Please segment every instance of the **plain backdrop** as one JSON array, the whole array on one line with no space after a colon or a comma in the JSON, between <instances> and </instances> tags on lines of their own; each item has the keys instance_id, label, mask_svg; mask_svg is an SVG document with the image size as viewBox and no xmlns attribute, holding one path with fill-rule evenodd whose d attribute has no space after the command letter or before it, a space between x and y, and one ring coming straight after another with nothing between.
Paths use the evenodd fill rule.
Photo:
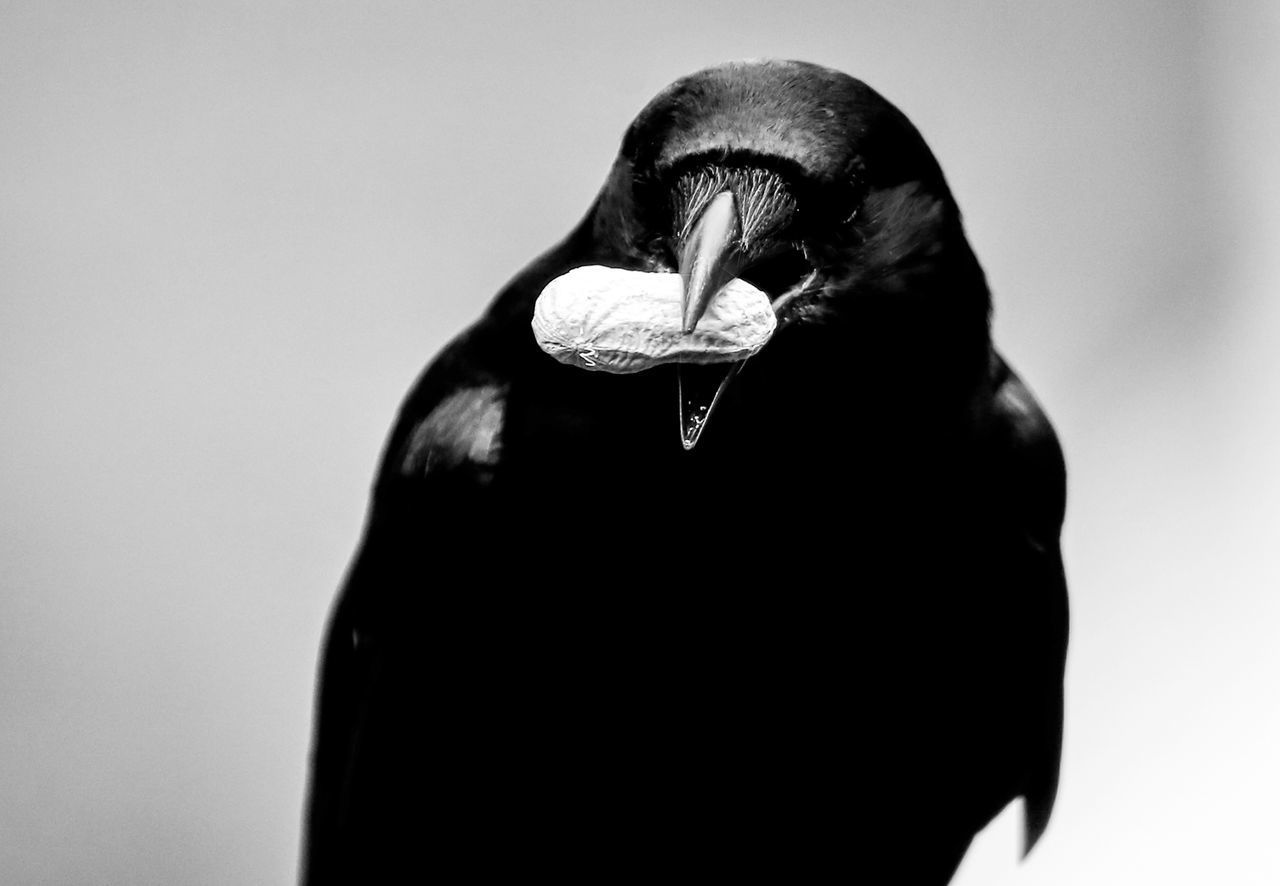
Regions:
<instances>
[{"instance_id":1,"label":"plain backdrop","mask_svg":"<svg viewBox=\"0 0 1280 886\"><path fill-rule=\"evenodd\" d=\"M1065 549L1074 607L1063 778L1058 810L1040 849L1019 865L1016 807L978 838L957 884L1273 884L1280 881L1280 567L1280 298L1280 3L1255 2L699 2L598 3L6 2L0 5L0 882L8 884L283 884L295 879L316 660L328 608L359 536L371 475L398 402L421 367L525 263L571 229L591 201L636 110L673 78L724 59L769 55L818 61L863 78L911 116L941 159L995 293L997 342L1043 400L1063 438L1071 473Z\"/></svg>"}]
</instances>

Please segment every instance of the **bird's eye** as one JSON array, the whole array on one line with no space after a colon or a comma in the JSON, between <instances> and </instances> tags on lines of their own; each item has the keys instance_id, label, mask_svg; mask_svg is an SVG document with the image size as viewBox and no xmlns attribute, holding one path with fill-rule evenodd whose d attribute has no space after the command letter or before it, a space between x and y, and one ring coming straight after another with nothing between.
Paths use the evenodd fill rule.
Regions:
<instances>
[{"instance_id":1,"label":"bird's eye","mask_svg":"<svg viewBox=\"0 0 1280 886\"><path fill-rule=\"evenodd\" d=\"M671 240L667 237L654 237L648 241L642 249L642 268L648 272L673 273L678 270L678 260L672 246Z\"/></svg>"},{"instance_id":2,"label":"bird's eye","mask_svg":"<svg viewBox=\"0 0 1280 886\"><path fill-rule=\"evenodd\" d=\"M811 265L798 246L791 245L752 264L742 271L738 276L775 298L789 290L813 270Z\"/></svg>"}]
</instances>

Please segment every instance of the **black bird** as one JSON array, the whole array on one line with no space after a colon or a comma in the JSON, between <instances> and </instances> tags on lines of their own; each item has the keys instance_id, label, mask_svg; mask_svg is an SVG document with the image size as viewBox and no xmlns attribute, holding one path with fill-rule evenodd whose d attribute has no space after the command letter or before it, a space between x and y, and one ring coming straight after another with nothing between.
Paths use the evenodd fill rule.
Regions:
<instances>
[{"instance_id":1,"label":"black bird","mask_svg":"<svg viewBox=\"0 0 1280 886\"><path fill-rule=\"evenodd\" d=\"M1028 850L1047 826L1058 783L1068 605L1059 542L1066 478L1059 442L1038 404L991 345L989 291L938 163L908 118L858 79L800 61L726 63L682 78L657 96L630 125L605 185L577 229L515 277L477 321L433 360L406 399L385 449L362 543L333 612L320 670L303 882L317 884L470 879L546 873L563 882L858 879L875 883L946 884L975 833L1014 798L1024 798ZM551 279L586 264L684 275L684 326L694 328L726 279L741 277L770 295L780 325L762 351L729 371L673 364L619 376L562 364L539 350L529 327L536 298Z\"/></svg>"}]
</instances>

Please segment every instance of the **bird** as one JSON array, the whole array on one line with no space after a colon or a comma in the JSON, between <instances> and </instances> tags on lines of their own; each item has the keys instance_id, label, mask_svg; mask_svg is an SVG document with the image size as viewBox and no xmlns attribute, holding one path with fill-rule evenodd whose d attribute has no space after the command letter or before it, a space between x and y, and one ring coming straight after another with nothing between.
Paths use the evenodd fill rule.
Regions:
<instances>
[{"instance_id":1,"label":"bird","mask_svg":"<svg viewBox=\"0 0 1280 886\"><path fill-rule=\"evenodd\" d=\"M517 274L424 369L402 404L381 456L360 544L331 611L319 663L300 876L305 886L543 873L570 882L751 878L774 883L850 878L928 886L950 882L974 835L1014 800L1022 800L1027 852L1044 833L1058 792L1069 603L1060 540L1067 500L1064 452L1042 406L992 343L990 290L938 161L907 116L861 80L812 62L759 59L722 63L680 78L651 100L628 127L603 186L578 226ZM536 301L551 282L586 266L679 278L678 335L697 329L728 282L740 279L766 294L777 328L756 354L731 364L666 363L619 375L553 360L530 332Z\"/></svg>"}]
</instances>

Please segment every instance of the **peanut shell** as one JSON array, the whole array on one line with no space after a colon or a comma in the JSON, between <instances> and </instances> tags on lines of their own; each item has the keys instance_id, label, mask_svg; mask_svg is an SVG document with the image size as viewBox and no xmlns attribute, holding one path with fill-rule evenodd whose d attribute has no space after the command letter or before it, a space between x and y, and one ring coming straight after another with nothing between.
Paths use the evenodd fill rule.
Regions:
<instances>
[{"instance_id":1,"label":"peanut shell","mask_svg":"<svg viewBox=\"0 0 1280 886\"><path fill-rule=\"evenodd\" d=\"M584 266L555 278L544 288L535 305L532 328L540 348L561 362L590 370L624 374L637 372L666 363L719 363L743 360L759 351L776 329L776 318L767 294L741 279L733 279L715 296L692 334L682 332L682 283L679 274L632 271L600 266Z\"/></svg>"}]
</instances>

